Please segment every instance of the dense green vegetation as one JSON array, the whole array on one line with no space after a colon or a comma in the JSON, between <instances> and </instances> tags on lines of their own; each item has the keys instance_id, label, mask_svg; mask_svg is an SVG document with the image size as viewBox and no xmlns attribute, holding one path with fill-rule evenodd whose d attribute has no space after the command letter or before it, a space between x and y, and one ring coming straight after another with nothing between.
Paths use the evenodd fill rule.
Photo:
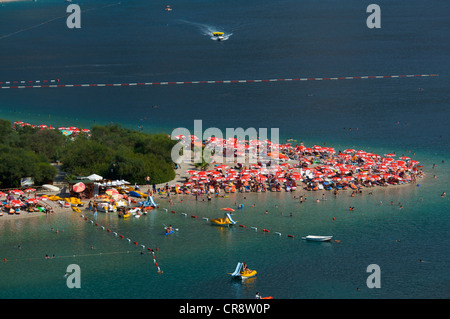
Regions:
<instances>
[{"instance_id":1,"label":"dense green vegetation","mask_svg":"<svg viewBox=\"0 0 450 319\"><path fill-rule=\"evenodd\" d=\"M0 119L0 187L4 188L20 186L20 177L33 177L37 186L52 180L57 172L50 162L57 161L62 162L62 169L68 174L67 179L72 179L78 176L86 176L94 173L102 176L107 179L123 179L133 183L144 184L146 176L150 176L152 183L162 183L173 179L175 175L171 158L171 149L177 143L164 134L148 134L123 128L119 125L93 126L90 138L84 133L75 138L68 138L56 130L42 130L29 127L13 129L10 122Z\"/></svg>"}]
</instances>

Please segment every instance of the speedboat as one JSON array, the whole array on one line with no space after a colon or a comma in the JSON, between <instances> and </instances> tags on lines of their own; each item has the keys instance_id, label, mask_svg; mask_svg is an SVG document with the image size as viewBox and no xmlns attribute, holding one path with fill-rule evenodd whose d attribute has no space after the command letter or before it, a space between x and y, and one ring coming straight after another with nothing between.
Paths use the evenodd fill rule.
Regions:
<instances>
[{"instance_id":1,"label":"speedboat","mask_svg":"<svg viewBox=\"0 0 450 319\"><path fill-rule=\"evenodd\" d=\"M213 32L212 34L214 39L218 41L222 41L224 38L224 32Z\"/></svg>"},{"instance_id":2,"label":"speedboat","mask_svg":"<svg viewBox=\"0 0 450 319\"><path fill-rule=\"evenodd\" d=\"M331 241L331 240L333 236L321 236L309 235L305 237L302 237L302 239L312 241L317 241L321 242L326 241Z\"/></svg>"}]
</instances>

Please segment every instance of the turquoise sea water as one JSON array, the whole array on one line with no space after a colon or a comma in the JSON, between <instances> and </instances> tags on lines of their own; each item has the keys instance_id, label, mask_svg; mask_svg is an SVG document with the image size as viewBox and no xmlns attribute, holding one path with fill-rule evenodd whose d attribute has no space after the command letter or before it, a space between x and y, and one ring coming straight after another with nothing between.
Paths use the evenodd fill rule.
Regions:
<instances>
[{"instance_id":1,"label":"turquoise sea water","mask_svg":"<svg viewBox=\"0 0 450 319\"><path fill-rule=\"evenodd\" d=\"M395 152L420 160L427 176L415 185L377 190L352 198L345 192L336 197L326 192L327 202L315 202L323 193L307 193L308 201L300 205L292 196L300 193L237 194L204 203L189 197L171 207L164 199L156 199L170 212L155 211L138 219L122 220L113 215L98 214L97 223L148 247L159 248L155 258L164 274L157 274L151 255L140 255L141 248L94 226L75 213L0 222L1 259L8 258L0 267L0 298L252 298L255 291L278 298L446 298L450 296L448 267L450 263L446 238L449 227L449 199L439 195L449 186L450 136L448 126L449 80L449 5L444 1L396 3L381 1L382 29L370 30L365 25L367 3L356 1L245 1L199 1L172 1L173 12L168 12L158 2L124 1L119 5L106 7L107 2L89 1L82 3L82 29L70 31L65 25L65 4L55 1L8 4L0 8L0 81L58 79L64 84L283 78L411 74L440 74L437 78L422 78L149 87L0 90L0 117L38 124L88 127L95 123L118 122L127 127L169 133L178 126L192 129L194 119L203 119L203 127L279 128L282 139L293 137L309 146L326 144L340 150L351 147L381 154ZM247 228L223 229L211 226L200 217L220 217L220 208L244 202L245 208L236 212L234 217ZM257 277L244 283L232 281L228 275L242 259L259 272ZM64 275L70 263L80 264L82 289L68 289ZM381 267L381 289L368 289L366 266L374 263ZM309 234L332 234L339 243L312 243L299 239ZM211 41L207 30L218 30L232 35L222 43ZM180 230L167 238L162 234L164 224L176 226ZM44 254L56 254L56 259L44 260ZM51 228L63 230L56 234Z\"/></svg>"}]
</instances>

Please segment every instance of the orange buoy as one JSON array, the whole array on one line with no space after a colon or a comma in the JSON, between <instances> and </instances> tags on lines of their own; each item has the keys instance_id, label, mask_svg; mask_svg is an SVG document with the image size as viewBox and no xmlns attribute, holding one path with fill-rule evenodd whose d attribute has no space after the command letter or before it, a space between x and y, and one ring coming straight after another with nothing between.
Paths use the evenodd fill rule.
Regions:
<instances>
[{"instance_id":1,"label":"orange buoy","mask_svg":"<svg viewBox=\"0 0 450 319\"><path fill-rule=\"evenodd\" d=\"M293 238L294 238L294 235L287 235L288 237Z\"/></svg>"},{"instance_id":2,"label":"orange buoy","mask_svg":"<svg viewBox=\"0 0 450 319\"><path fill-rule=\"evenodd\" d=\"M333 220L335 220L335 217L333 217Z\"/></svg>"}]
</instances>

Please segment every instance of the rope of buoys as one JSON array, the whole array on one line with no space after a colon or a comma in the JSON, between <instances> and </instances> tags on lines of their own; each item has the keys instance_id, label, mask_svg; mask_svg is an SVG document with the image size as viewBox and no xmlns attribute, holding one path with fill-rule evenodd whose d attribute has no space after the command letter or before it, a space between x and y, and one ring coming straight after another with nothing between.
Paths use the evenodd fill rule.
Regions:
<instances>
[{"instance_id":1,"label":"rope of buoys","mask_svg":"<svg viewBox=\"0 0 450 319\"><path fill-rule=\"evenodd\" d=\"M30 257L26 258L10 259L4 258L3 261L4 262L27 261L41 260L52 259L71 258L80 257L101 256L109 255L124 254L129 254L130 252L128 249L127 251L123 251L103 252L99 253L83 254L78 254L66 255L54 257L47 258L43 257Z\"/></svg>"},{"instance_id":2,"label":"rope of buoys","mask_svg":"<svg viewBox=\"0 0 450 319\"><path fill-rule=\"evenodd\" d=\"M99 225L98 223L94 223L96 227L100 226L100 229L104 230L105 228L108 232L112 233L111 232L117 237L117 236L122 239L126 238L123 236L125 235L118 234L117 232L112 232L111 229L107 228L106 229L103 225ZM156 261L155 253L154 253L153 249L149 248L148 249L150 253L151 251L153 260L157 267L157 272L158 274L162 274L163 272L158 265ZM82 214L80 216L86 220L86 221L90 221L92 223L94 222ZM134 243L137 247L139 244L137 241L133 241L133 245ZM126 239L130 244L132 240L130 238L127 238ZM143 249L145 249L145 245L141 244L140 247ZM156 250L159 251L159 249L157 246ZM74 257L76 256L74 255L73 255Z\"/></svg>"},{"instance_id":3,"label":"rope of buoys","mask_svg":"<svg viewBox=\"0 0 450 319\"><path fill-rule=\"evenodd\" d=\"M437 74L410 74L406 75L389 75L367 76L356 76L334 77L316 77L294 78L253 79L241 80L215 80L193 81L148 82L107 83L95 83L73 84L59 84L59 79L55 80L50 80L51 85L46 83L42 84L35 81L12 81L0 82L0 89L15 89L38 88L69 88L92 87L112 87L149 86L172 85L201 84L231 84L254 83L283 82L306 81L322 81L368 79L381 79L404 78L431 77L435 77L440 76Z\"/></svg>"}]
</instances>

